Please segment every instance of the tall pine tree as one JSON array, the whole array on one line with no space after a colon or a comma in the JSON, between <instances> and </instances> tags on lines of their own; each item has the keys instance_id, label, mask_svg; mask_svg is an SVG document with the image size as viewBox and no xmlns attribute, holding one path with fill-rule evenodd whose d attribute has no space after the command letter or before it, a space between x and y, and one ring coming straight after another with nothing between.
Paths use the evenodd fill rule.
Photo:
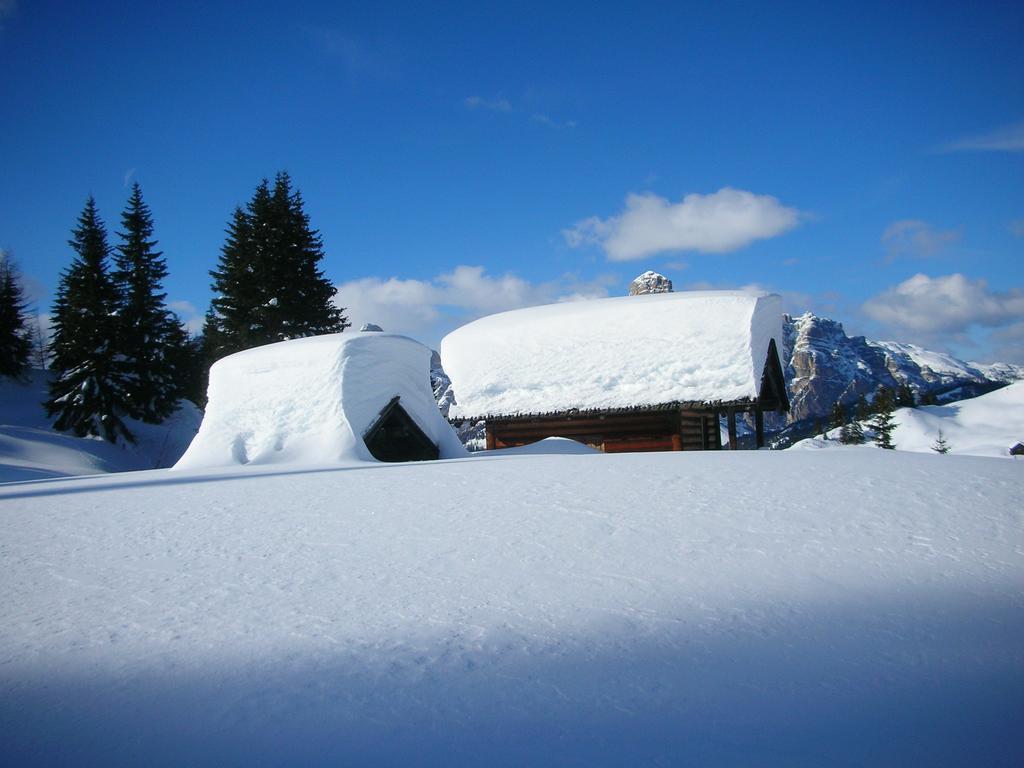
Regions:
<instances>
[{"instance_id":1,"label":"tall pine tree","mask_svg":"<svg viewBox=\"0 0 1024 768\"><path fill-rule=\"evenodd\" d=\"M854 420L861 422L866 421L872 413L871 409L863 393L859 393L855 409Z\"/></svg>"},{"instance_id":2,"label":"tall pine tree","mask_svg":"<svg viewBox=\"0 0 1024 768\"><path fill-rule=\"evenodd\" d=\"M270 319L270 333L280 339L286 339L340 332L349 325L341 310L332 303L337 290L325 276L319 265L324 256L320 235L311 226L300 191L291 189L291 180L287 173L281 172L276 176L272 198L272 217L280 218L283 235L271 260L271 272L279 289L271 299L276 299Z\"/></svg>"},{"instance_id":3,"label":"tall pine tree","mask_svg":"<svg viewBox=\"0 0 1024 768\"><path fill-rule=\"evenodd\" d=\"M273 187L265 179L257 188L246 209L236 208L227 230L227 236L217 268L212 271L214 298L204 326L204 342L209 358L214 360L242 349L294 338L342 331L350 324L333 302L336 289L324 275L319 265L324 255L319 233L311 227L299 190L292 190L290 177L284 172L277 174Z\"/></svg>"},{"instance_id":4,"label":"tall pine tree","mask_svg":"<svg viewBox=\"0 0 1024 768\"><path fill-rule=\"evenodd\" d=\"M884 386L880 386L873 401L875 413L870 424L875 433L874 441L877 446L884 449L894 449L895 445L892 441L892 433L896 426L893 417L893 413L895 405L895 399L891 390Z\"/></svg>"},{"instance_id":5,"label":"tall pine tree","mask_svg":"<svg viewBox=\"0 0 1024 768\"><path fill-rule=\"evenodd\" d=\"M837 400L830 411L828 428L829 426L829 430L840 429L846 424L846 417L845 410L840 401ZM828 432L826 432L824 437L828 438Z\"/></svg>"},{"instance_id":6,"label":"tall pine tree","mask_svg":"<svg viewBox=\"0 0 1024 768\"><path fill-rule=\"evenodd\" d=\"M90 196L69 242L75 253L71 266L63 272L53 308L53 334L51 343L52 369L55 373L49 389L49 398L44 404L49 416L56 417L54 428L63 431L70 431L79 436L95 435L112 442L122 439L133 442L134 438L123 423L125 393L121 359L116 350L117 318L119 299L117 287L108 270L107 258L110 251L104 226L97 212L94 199Z\"/></svg>"},{"instance_id":7,"label":"tall pine tree","mask_svg":"<svg viewBox=\"0 0 1024 768\"><path fill-rule=\"evenodd\" d=\"M20 273L8 254L0 250L0 377L23 378L28 371L33 343L31 327L28 323Z\"/></svg>"},{"instance_id":8,"label":"tall pine tree","mask_svg":"<svg viewBox=\"0 0 1024 768\"><path fill-rule=\"evenodd\" d=\"M167 272L166 263L153 238L153 222L150 209L143 200L140 185L135 182L122 217L122 231L118 233L121 240L114 257L116 267L113 278L119 289L119 300L117 348L123 357L123 369L127 412L134 418L151 423L160 423L173 412L181 395L181 388L175 367L179 350L187 341L187 335L181 327L176 316L167 309L162 284Z\"/></svg>"},{"instance_id":9,"label":"tall pine tree","mask_svg":"<svg viewBox=\"0 0 1024 768\"><path fill-rule=\"evenodd\" d=\"M251 230L251 217L240 207L236 207L226 232L227 236L217 268L210 273L214 280L212 286L215 295L205 319L203 337L207 355L211 362L227 355L266 342L254 339L255 313L259 302L259 279Z\"/></svg>"}]
</instances>

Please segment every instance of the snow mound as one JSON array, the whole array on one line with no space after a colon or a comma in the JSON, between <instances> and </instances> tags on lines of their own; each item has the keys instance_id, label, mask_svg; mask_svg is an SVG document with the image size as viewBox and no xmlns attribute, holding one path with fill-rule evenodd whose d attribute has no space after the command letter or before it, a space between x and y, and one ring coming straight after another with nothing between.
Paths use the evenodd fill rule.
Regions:
<instances>
[{"instance_id":1,"label":"snow mound","mask_svg":"<svg viewBox=\"0 0 1024 768\"><path fill-rule=\"evenodd\" d=\"M81 438L54 430L42 404L48 397L47 388L51 373L33 369L25 381L0 379L0 482L7 482L171 467L184 452L198 430L202 414L192 402L181 401L177 410L161 424L156 425L125 419L126 425L137 441L132 445L115 445L98 438Z\"/></svg>"},{"instance_id":2,"label":"snow mound","mask_svg":"<svg viewBox=\"0 0 1024 768\"><path fill-rule=\"evenodd\" d=\"M479 451L473 456L516 455L578 455L603 453L596 449L572 439L561 437L549 437L526 445L508 448Z\"/></svg>"},{"instance_id":3,"label":"snow mound","mask_svg":"<svg viewBox=\"0 0 1024 768\"><path fill-rule=\"evenodd\" d=\"M640 297L621 297L538 306L491 315L458 328L440 342L442 364L452 381L457 402L450 411L451 418L462 418L655 405L677 402L725 402L757 397L770 340L781 351L781 300L777 295L734 291L657 293Z\"/></svg>"},{"instance_id":4,"label":"snow mound","mask_svg":"<svg viewBox=\"0 0 1024 768\"><path fill-rule=\"evenodd\" d=\"M211 367L207 410L198 434L174 469L228 466L241 464L328 463L343 461L375 461L361 437L393 398L399 396L401 406L431 441L438 445L442 459L466 455L453 430L439 413L429 381L431 350L409 338L393 334L375 333L371 334L335 334L287 341L247 350L222 359Z\"/></svg>"}]
</instances>

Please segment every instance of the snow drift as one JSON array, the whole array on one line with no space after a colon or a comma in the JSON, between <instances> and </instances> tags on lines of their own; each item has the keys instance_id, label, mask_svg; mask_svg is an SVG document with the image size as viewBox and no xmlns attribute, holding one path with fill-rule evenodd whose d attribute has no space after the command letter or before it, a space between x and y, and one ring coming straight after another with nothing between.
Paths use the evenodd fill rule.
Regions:
<instances>
[{"instance_id":1,"label":"snow drift","mask_svg":"<svg viewBox=\"0 0 1024 768\"><path fill-rule=\"evenodd\" d=\"M124 422L136 439L133 445L112 444L95 437L84 438L54 430L42 404L48 397L48 386L52 373L37 369L31 371L25 381L0 378L0 482L6 482L170 467L182 456L199 428L201 413L193 403L183 400L176 411L161 424L150 424L126 418Z\"/></svg>"},{"instance_id":2,"label":"snow drift","mask_svg":"<svg viewBox=\"0 0 1024 768\"><path fill-rule=\"evenodd\" d=\"M709 291L653 294L553 304L494 314L460 327L441 340L441 360L453 386L457 403L449 413L454 418L613 408L685 402L731 401L758 397L770 340L781 354L781 300L777 295L735 291Z\"/></svg>"},{"instance_id":3,"label":"snow drift","mask_svg":"<svg viewBox=\"0 0 1024 768\"><path fill-rule=\"evenodd\" d=\"M250 349L222 359L211 367L208 404L200 430L175 469L254 464L307 463L324 464L341 461L375 461L361 437L393 398L399 395L401 406L430 440L438 446L442 458L463 456L466 452L448 423L440 415L429 382L431 350L410 338L386 333L348 334L304 338Z\"/></svg>"},{"instance_id":4,"label":"snow drift","mask_svg":"<svg viewBox=\"0 0 1024 768\"><path fill-rule=\"evenodd\" d=\"M1009 456L1009 448L1017 442L1024 442L1024 382L1019 382L979 397L939 406L925 406L899 409L895 414L896 428L892 436L897 449L920 452L931 451L940 430L950 447L950 453L983 456Z\"/></svg>"}]
</instances>

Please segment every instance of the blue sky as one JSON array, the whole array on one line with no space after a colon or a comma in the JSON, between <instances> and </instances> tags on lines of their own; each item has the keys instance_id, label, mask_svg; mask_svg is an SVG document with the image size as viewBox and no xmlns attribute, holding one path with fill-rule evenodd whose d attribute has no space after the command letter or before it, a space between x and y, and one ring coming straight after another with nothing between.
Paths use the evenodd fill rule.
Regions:
<instances>
[{"instance_id":1,"label":"blue sky","mask_svg":"<svg viewBox=\"0 0 1024 768\"><path fill-rule=\"evenodd\" d=\"M665 273L681 288L759 285L783 293L790 310L830 313L854 331L951 350L971 359L1024 360L1024 45L1024 6L1012 3L828 4L520 4L505 8L415 4L273 3L72 3L0 0L0 98L5 118L0 137L0 245L20 262L44 313L71 253L65 241L88 194L94 194L110 230L115 230L132 180L140 182L170 268L168 295L187 321L201 315L210 300L208 271L216 264L227 219L262 178L286 168L302 191L327 253L324 268L356 322L372 321L430 342L470 317L526 304L624 292L632 277L649 268Z\"/></svg>"}]
</instances>

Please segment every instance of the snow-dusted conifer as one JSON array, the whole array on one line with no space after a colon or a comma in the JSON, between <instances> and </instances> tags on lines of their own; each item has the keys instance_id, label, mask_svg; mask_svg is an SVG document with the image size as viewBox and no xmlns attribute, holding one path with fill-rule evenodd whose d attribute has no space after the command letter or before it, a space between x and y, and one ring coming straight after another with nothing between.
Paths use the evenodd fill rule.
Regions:
<instances>
[{"instance_id":1,"label":"snow-dusted conifer","mask_svg":"<svg viewBox=\"0 0 1024 768\"><path fill-rule=\"evenodd\" d=\"M274 297L273 325L268 329L281 340L338 332L351 325L333 302L337 289L325 276L319 265L324 256L320 234L311 227L300 191L291 189L291 180L286 172L276 176L272 198L273 216L281 217L284 236L270 264L280 290Z\"/></svg>"},{"instance_id":2,"label":"snow-dusted conifer","mask_svg":"<svg viewBox=\"0 0 1024 768\"><path fill-rule=\"evenodd\" d=\"M20 273L8 254L0 251L0 377L22 378L28 369L32 352L32 330L27 321L26 308Z\"/></svg>"},{"instance_id":3,"label":"snow-dusted conifer","mask_svg":"<svg viewBox=\"0 0 1024 768\"><path fill-rule=\"evenodd\" d=\"M350 325L341 310L332 303L336 290L318 266L324 255L319 233L310 226L299 190L292 190L290 177L284 172L277 174L272 190L267 179L259 185L245 210L236 207L218 266L212 273L214 296L204 329L205 347L209 358L213 360L243 349L289 339L342 331Z\"/></svg>"},{"instance_id":4,"label":"snow-dusted conifer","mask_svg":"<svg viewBox=\"0 0 1024 768\"><path fill-rule=\"evenodd\" d=\"M875 412L870 424L875 434L874 442L878 447L886 449L894 449L895 445L892 441L892 433L895 428L895 423L893 418L894 400L891 390L884 386L880 386L874 399L873 404Z\"/></svg>"},{"instance_id":5,"label":"snow-dusted conifer","mask_svg":"<svg viewBox=\"0 0 1024 768\"><path fill-rule=\"evenodd\" d=\"M99 217L94 199L90 196L69 242L76 254L71 265L62 275L53 309L53 334L50 348L55 376L49 387L49 398L44 404L49 416L55 417L55 428L81 436L95 435L114 443L122 438L132 443L133 438L123 422L125 395L121 360L114 343L118 331L117 314L119 303L118 288L108 272L107 258L109 253L104 225Z\"/></svg>"},{"instance_id":6,"label":"snow-dusted conifer","mask_svg":"<svg viewBox=\"0 0 1024 768\"><path fill-rule=\"evenodd\" d=\"M256 263L251 234L251 219L241 207L236 207L227 230L227 238L223 246L218 268L209 272L213 278L212 288L215 294L205 320L203 332L204 344L208 358L212 361L262 342L253 340L254 313L258 300L258 286Z\"/></svg>"},{"instance_id":7,"label":"snow-dusted conifer","mask_svg":"<svg viewBox=\"0 0 1024 768\"><path fill-rule=\"evenodd\" d=\"M951 447L944 437L942 430L939 428L936 442L931 446L932 450L940 454L947 454L951 449Z\"/></svg>"},{"instance_id":8,"label":"snow-dusted conifer","mask_svg":"<svg viewBox=\"0 0 1024 768\"><path fill-rule=\"evenodd\" d=\"M854 421L863 422L867 420L871 414L871 408L866 399L863 393L859 393L857 401L854 416Z\"/></svg>"},{"instance_id":9,"label":"snow-dusted conifer","mask_svg":"<svg viewBox=\"0 0 1024 768\"><path fill-rule=\"evenodd\" d=\"M837 400L830 413L828 426L830 430L835 429L841 430L846 423L846 414L841 402ZM842 439L842 435L840 435L840 439Z\"/></svg>"},{"instance_id":10,"label":"snow-dusted conifer","mask_svg":"<svg viewBox=\"0 0 1024 768\"><path fill-rule=\"evenodd\" d=\"M186 342L186 335L177 318L166 306L162 283L167 274L166 263L154 240L152 215L142 196L140 185L135 183L122 217L121 243L117 248L114 258L116 266L113 277L119 289L120 302L117 347L124 359L123 366L127 410L132 417L151 423L160 423L174 411L181 394L181 389L175 369L176 350Z\"/></svg>"},{"instance_id":11,"label":"snow-dusted conifer","mask_svg":"<svg viewBox=\"0 0 1024 768\"><path fill-rule=\"evenodd\" d=\"M844 424L840 432L840 442L844 444L856 445L863 444L865 440L864 434L860 422L854 419L848 423Z\"/></svg>"},{"instance_id":12,"label":"snow-dusted conifer","mask_svg":"<svg viewBox=\"0 0 1024 768\"><path fill-rule=\"evenodd\" d=\"M905 381L898 386L896 393L896 407L916 407L917 403L914 391Z\"/></svg>"}]
</instances>

